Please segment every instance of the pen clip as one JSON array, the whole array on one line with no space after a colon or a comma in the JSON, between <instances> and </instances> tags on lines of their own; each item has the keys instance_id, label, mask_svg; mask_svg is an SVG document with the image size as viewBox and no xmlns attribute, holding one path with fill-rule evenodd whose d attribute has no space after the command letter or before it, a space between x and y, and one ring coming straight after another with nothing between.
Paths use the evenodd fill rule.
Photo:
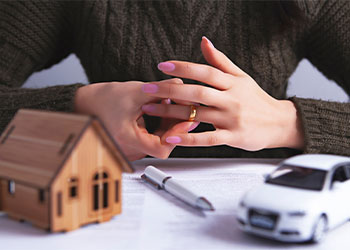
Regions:
<instances>
[{"instance_id":1,"label":"pen clip","mask_svg":"<svg viewBox=\"0 0 350 250\"><path fill-rule=\"evenodd\" d=\"M157 189L160 190L158 189L162 189L162 187L151 179L149 178L144 174L141 175L141 179L142 179L153 186Z\"/></svg>"}]
</instances>

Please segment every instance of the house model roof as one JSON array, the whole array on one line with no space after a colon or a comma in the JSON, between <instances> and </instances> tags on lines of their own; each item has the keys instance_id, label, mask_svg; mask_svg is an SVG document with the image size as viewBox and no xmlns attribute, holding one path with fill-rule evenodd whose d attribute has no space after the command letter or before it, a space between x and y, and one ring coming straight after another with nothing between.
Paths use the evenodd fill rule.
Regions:
<instances>
[{"instance_id":1,"label":"house model roof","mask_svg":"<svg viewBox=\"0 0 350 250\"><path fill-rule=\"evenodd\" d=\"M79 140L87 128L92 126L102 139L120 164L125 172L134 172L130 164L101 122L96 118L84 115L23 109L18 111L14 118L7 127L1 136L0 141L0 177L17 181L25 184L42 188L47 188L54 179L62 167Z\"/></svg>"}]
</instances>

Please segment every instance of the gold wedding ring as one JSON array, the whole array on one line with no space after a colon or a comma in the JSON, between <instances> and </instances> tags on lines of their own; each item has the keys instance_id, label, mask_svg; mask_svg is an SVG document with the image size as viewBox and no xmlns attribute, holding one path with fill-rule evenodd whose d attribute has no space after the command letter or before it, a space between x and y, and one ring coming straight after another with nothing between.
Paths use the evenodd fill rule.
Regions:
<instances>
[{"instance_id":1,"label":"gold wedding ring","mask_svg":"<svg viewBox=\"0 0 350 250\"><path fill-rule=\"evenodd\" d=\"M188 121L192 122L193 120L194 122L197 112L197 107L194 105L189 106L191 107L190 111L190 115Z\"/></svg>"}]
</instances>

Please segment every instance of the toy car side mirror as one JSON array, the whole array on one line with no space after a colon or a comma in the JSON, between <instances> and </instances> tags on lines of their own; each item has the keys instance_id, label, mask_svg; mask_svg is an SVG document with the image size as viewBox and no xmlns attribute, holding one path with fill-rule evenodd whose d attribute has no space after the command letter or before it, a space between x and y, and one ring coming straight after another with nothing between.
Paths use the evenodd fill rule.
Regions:
<instances>
[{"instance_id":1,"label":"toy car side mirror","mask_svg":"<svg viewBox=\"0 0 350 250\"><path fill-rule=\"evenodd\" d=\"M266 182L270 177L270 174L265 173L264 175L263 173L263 177Z\"/></svg>"},{"instance_id":2,"label":"toy car side mirror","mask_svg":"<svg viewBox=\"0 0 350 250\"><path fill-rule=\"evenodd\" d=\"M334 181L332 185L332 190L338 190L342 185L342 183L338 181Z\"/></svg>"}]
</instances>

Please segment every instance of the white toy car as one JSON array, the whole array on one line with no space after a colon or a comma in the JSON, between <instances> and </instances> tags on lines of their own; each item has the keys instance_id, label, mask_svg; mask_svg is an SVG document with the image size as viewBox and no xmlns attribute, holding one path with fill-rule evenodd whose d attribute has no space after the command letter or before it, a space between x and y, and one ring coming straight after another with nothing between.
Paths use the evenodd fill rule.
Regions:
<instances>
[{"instance_id":1,"label":"white toy car","mask_svg":"<svg viewBox=\"0 0 350 250\"><path fill-rule=\"evenodd\" d=\"M289 158L281 163L277 169L265 178L265 182L261 185L247 192L244 196L239 205L237 213L237 219L239 223L239 227L245 231L250 232L265 237L287 242L301 242L305 241L318 242L322 239L327 230L347 221L350 217L350 204L349 200L350 190L350 158L340 156L315 154L313 155L301 155Z\"/></svg>"}]
</instances>

